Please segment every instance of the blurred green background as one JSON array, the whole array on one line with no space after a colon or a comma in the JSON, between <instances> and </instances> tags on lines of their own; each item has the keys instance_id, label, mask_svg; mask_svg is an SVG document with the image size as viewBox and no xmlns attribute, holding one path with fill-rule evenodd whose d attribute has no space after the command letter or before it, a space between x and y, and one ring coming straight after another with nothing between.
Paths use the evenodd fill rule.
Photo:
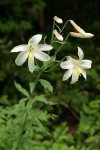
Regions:
<instances>
[{"instance_id":1,"label":"blurred green background","mask_svg":"<svg viewBox=\"0 0 100 150\"><path fill-rule=\"evenodd\" d=\"M62 51L58 54L58 59L62 58L66 55L77 56L77 46L79 46L83 49L85 54L85 58L93 61L92 68L86 72L88 77L86 83L82 77L80 77L79 81L73 85L70 84L70 78L67 82L62 82L62 79L64 71L59 67L53 70L52 72L43 74L42 78L46 79L50 81L54 87L54 94L50 94L46 93L48 98L54 100L52 101L58 102L56 106L44 108L50 111L59 116L53 123L54 127L59 126L64 122L67 123L68 128L68 132L75 138L76 133L79 134L80 140L79 142L77 138L76 143L86 143L88 148L88 144L91 144L91 150L100 150L100 113L100 44L100 4L99 0L60 0L10 0L2 0L0 3L0 105L4 107L12 105L18 103L18 102L22 95L17 92L14 86L14 79L28 89L27 81L32 81L36 78L37 72L34 72L32 76L29 72L26 63L21 67L16 66L14 60L18 54L16 53L11 54L10 52L13 47L17 45L27 43L28 39L35 34L40 33L45 37L48 34L47 41L49 44L52 28L53 18L55 15L62 18L65 23L69 19L74 20L77 24L85 30L96 35L91 39L85 39L69 38L68 43L63 47ZM65 35L69 33L72 29L69 23L64 32ZM41 86L37 87L38 94L43 92ZM55 45L55 49L57 49L59 45Z\"/></svg>"}]
</instances>

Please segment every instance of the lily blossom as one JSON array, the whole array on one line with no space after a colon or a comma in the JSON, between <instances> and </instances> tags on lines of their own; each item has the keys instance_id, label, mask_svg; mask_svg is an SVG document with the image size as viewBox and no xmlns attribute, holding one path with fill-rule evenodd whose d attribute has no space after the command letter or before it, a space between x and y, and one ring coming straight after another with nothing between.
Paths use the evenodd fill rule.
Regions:
<instances>
[{"instance_id":1,"label":"lily blossom","mask_svg":"<svg viewBox=\"0 0 100 150\"><path fill-rule=\"evenodd\" d=\"M78 81L79 76L82 75L83 75L83 76L85 79L86 81L86 70L84 69L90 69L91 67L92 61L90 60L85 59L84 61L83 57L84 59L84 54L82 49L79 47L78 48L78 52L79 60L73 59L72 57L68 56L67 61L62 62L60 65L62 69L68 69L68 71L66 71L63 77L63 81L67 80L68 79L72 76L71 83L72 84L76 82L77 81Z\"/></svg>"},{"instance_id":2,"label":"lily blossom","mask_svg":"<svg viewBox=\"0 0 100 150\"><path fill-rule=\"evenodd\" d=\"M70 22L77 32L70 32L70 36L81 38L90 38L94 36L93 34L89 33L87 33L81 28L72 20L70 20Z\"/></svg>"},{"instance_id":3,"label":"lily blossom","mask_svg":"<svg viewBox=\"0 0 100 150\"><path fill-rule=\"evenodd\" d=\"M64 21L60 18L56 16L55 15L54 19L57 23L62 24L63 22Z\"/></svg>"},{"instance_id":4,"label":"lily blossom","mask_svg":"<svg viewBox=\"0 0 100 150\"><path fill-rule=\"evenodd\" d=\"M36 34L38 35L35 35L31 38L29 39L28 44L20 45L17 46L12 49L11 52L20 52L20 53L17 57L15 61L16 65L20 66L24 64L23 63L28 59L28 67L30 72L32 73L34 70L34 58L35 58L41 61L45 61L44 62L49 60L50 58L50 56L42 51L48 51L52 49L53 47L51 45L45 44L38 44L41 40L42 39L42 35L40 34Z\"/></svg>"},{"instance_id":5,"label":"lily blossom","mask_svg":"<svg viewBox=\"0 0 100 150\"><path fill-rule=\"evenodd\" d=\"M55 30L53 32L56 37L59 41L63 41L63 36L59 33L58 32L55 28Z\"/></svg>"}]
</instances>

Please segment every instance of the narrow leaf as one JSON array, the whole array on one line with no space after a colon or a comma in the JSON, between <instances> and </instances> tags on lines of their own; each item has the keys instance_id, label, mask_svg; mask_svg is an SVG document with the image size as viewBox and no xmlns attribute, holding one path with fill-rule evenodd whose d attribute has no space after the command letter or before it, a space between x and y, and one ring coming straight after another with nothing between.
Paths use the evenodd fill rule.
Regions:
<instances>
[{"instance_id":1,"label":"narrow leaf","mask_svg":"<svg viewBox=\"0 0 100 150\"><path fill-rule=\"evenodd\" d=\"M41 84L44 88L50 90L48 91L53 92L53 87L50 82L46 81L48 80L41 79L39 80Z\"/></svg>"},{"instance_id":2,"label":"narrow leaf","mask_svg":"<svg viewBox=\"0 0 100 150\"><path fill-rule=\"evenodd\" d=\"M31 94L34 88L34 82L30 82L29 84L30 90Z\"/></svg>"},{"instance_id":3,"label":"narrow leaf","mask_svg":"<svg viewBox=\"0 0 100 150\"><path fill-rule=\"evenodd\" d=\"M26 89L23 88L20 84L15 81L14 80L14 84L18 91L24 95L29 98L30 96Z\"/></svg>"}]
</instances>

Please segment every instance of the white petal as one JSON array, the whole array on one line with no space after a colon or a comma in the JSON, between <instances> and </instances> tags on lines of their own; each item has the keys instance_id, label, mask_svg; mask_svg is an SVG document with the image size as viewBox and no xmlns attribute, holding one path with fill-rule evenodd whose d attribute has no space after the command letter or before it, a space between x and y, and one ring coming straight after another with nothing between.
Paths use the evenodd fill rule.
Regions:
<instances>
[{"instance_id":1,"label":"white petal","mask_svg":"<svg viewBox=\"0 0 100 150\"><path fill-rule=\"evenodd\" d=\"M29 53L28 51L24 51L20 53L17 57L15 61L16 65L20 66L27 60Z\"/></svg>"},{"instance_id":2,"label":"white petal","mask_svg":"<svg viewBox=\"0 0 100 150\"><path fill-rule=\"evenodd\" d=\"M86 72L83 68L82 70L82 74L86 81Z\"/></svg>"},{"instance_id":3,"label":"white petal","mask_svg":"<svg viewBox=\"0 0 100 150\"><path fill-rule=\"evenodd\" d=\"M91 68L92 61L90 60L80 60L79 63L80 67L85 68L83 69L87 69Z\"/></svg>"},{"instance_id":4,"label":"white petal","mask_svg":"<svg viewBox=\"0 0 100 150\"><path fill-rule=\"evenodd\" d=\"M38 49L40 51L48 51L54 48L50 45L46 44L38 44L37 50Z\"/></svg>"},{"instance_id":5,"label":"white petal","mask_svg":"<svg viewBox=\"0 0 100 150\"><path fill-rule=\"evenodd\" d=\"M27 45L19 45L15 47L10 51L13 52L18 52L27 50Z\"/></svg>"},{"instance_id":6,"label":"white petal","mask_svg":"<svg viewBox=\"0 0 100 150\"><path fill-rule=\"evenodd\" d=\"M28 58L28 67L30 72L33 73L34 69L34 54L32 58L31 59L31 62L29 56Z\"/></svg>"},{"instance_id":7,"label":"white petal","mask_svg":"<svg viewBox=\"0 0 100 150\"><path fill-rule=\"evenodd\" d=\"M35 58L36 58L42 61L48 61L50 58L51 57L47 54L41 51L39 51L37 50L34 54Z\"/></svg>"},{"instance_id":8,"label":"white petal","mask_svg":"<svg viewBox=\"0 0 100 150\"><path fill-rule=\"evenodd\" d=\"M30 39L28 42L28 44L32 44L33 46L33 47L37 45L41 40L42 39L42 35L40 34L36 34L38 35L35 35L31 38Z\"/></svg>"},{"instance_id":9,"label":"white petal","mask_svg":"<svg viewBox=\"0 0 100 150\"><path fill-rule=\"evenodd\" d=\"M83 51L79 46L78 49L78 53L79 59L83 59L84 55Z\"/></svg>"},{"instance_id":10,"label":"white petal","mask_svg":"<svg viewBox=\"0 0 100 150\"><path fill-rule=\"evenodd\" d=\"M78 82L79 75L80 74L78 74L76 69L74 69L73 72L72 77L71 84L74 84L77 80Z\"/></svg>"},{"instance_id":11,"label":"white petal","mask_svg":"<svg viewBox=\"0 0 100 150\"><path fill-rule=\"evenodd\" d=\"M73 63L69 60L67 61L65 61L60 64L60 67L63 69L69 69L73 68Z\"/></svg>"},{"instance_id":12,"label":"white petal","mask_svg":"<svg viewBox=\"0 0 100 150\"><path fill-rule=\"evenodd\" d=\"M72 20L70 20L70 22L76 30L80 33L84 35L86 35L86 32L81 28Z\"/></svg>"},{"instance_id":13,"label":"white petal","mask_svg":"<svg viewBox=\"0 0 100 150\"><path fill-rule=\"evenodd\" d=\"M73 70L72 69L68 69L70 70L66 71L63 77L63 81L67 80L72 74Z\"/></svg>"}]
</instances>

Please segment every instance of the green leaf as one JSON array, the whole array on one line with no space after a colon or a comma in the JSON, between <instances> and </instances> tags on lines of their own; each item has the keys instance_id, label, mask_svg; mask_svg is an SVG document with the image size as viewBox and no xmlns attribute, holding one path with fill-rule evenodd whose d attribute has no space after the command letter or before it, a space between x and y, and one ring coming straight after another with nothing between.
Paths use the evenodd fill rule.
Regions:
<instances>
[{"instance_id":1,"label":"green leaf","mask_svg":"<svg viewBox=\"0 0 100 150\"><path fill-rule=\"evenodd\" d=\"M90 107L92 108L96 108L96 109L100 108L100 100L98 99L99 100L94 100L90 102Z\"/></svg>"},{"instance_id":2,"label":"green leaf","mask_svg":"<svg viewBox=\"0 0 100 150\"><path fill-rule=\"evenodd\" d=\"M14 84L18 91L24 95L29 98L30 96L26 89L23 88L20 84L15 81L14 80Z\"/></svg>"},{"instance_id":3,"label":"green leaf","mask_svg":"<svg viewBox=\"0 0 100 150\"><path fill-rule=\"evenodd\" d=\"M34 98L34 102L39 101L39 102L43 102L43 103L47 104L47 101L45 97L43 96L45 95L41 95L39 96L35 96Z\"/></svg>"},{"instance_id":4,"label":"green leaf","mask_svg":"<svg viewBox=\"0 0 100 150\"><path fill-rule=\"evenodd\" d=\"M31 94L34 88L34 84L35 86L34 82L30 82L29 84Z\"/></svg>"},{"instance_id":5,"label":"green leaf","mask_svg":"<svg viewBox=\"0 0 100 150\"><path fill-rule=\"evenodd\" d=\"M41 102L45 104L52 105L53 105L57 104L51 101L48 101L45 97L44 95L38 95L40 96L35 96L34 98L34 102L38 102L36 101Z\"/></svg>"},{"instance_id":6,"label":"green leaf","mask_svg":"<svg viewBox=\"0 0 100 150\"><path fill-rule=\"evenodd\" d=\"M53 87L50 82L46 81L48 80L41 79L39 80L41 84L44 88L50 90L48 91L53 92Z\"/></svg>"},{"instance_id":7,"label":"green leaf","mask_svg":"<svg viewBox=\"0 0 100 150\"><path fill-rule=\"evenodd\" d=\"M86 140L87 143L95 142L99 142L100 138L100 135L94 135L96 136L92 136L87 139Z\"/></svg>"}]
</instances>

